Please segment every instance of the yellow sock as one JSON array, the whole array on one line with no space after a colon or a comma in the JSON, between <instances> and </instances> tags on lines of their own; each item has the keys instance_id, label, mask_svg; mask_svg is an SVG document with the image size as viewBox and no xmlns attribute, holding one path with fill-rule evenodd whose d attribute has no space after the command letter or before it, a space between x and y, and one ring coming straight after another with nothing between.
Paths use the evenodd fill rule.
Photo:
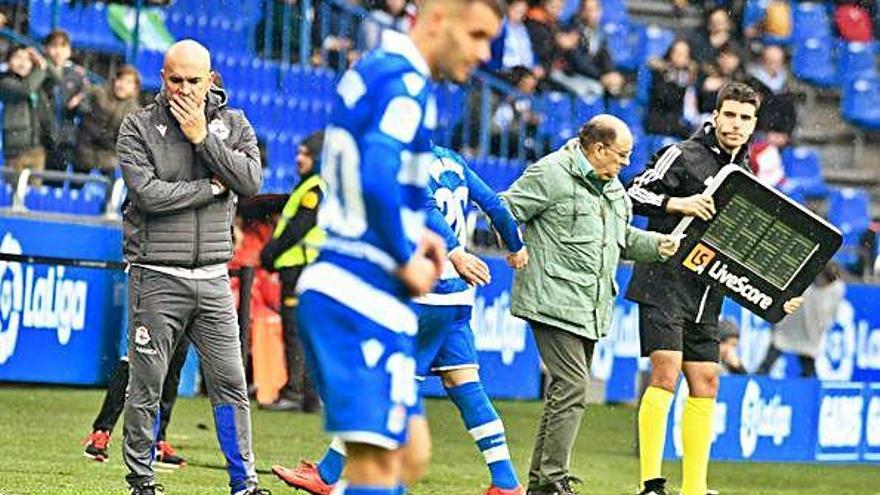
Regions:
<instances>
[{"instance_id":1,"label":"yellow sock","mask_svg":"<svg viewBox=\"0 0 880 495\"><path fill-rule=\"evenodd\" d=\"M646 390L642 398L638 414L639 446L641 477L642 486L645 481L661 477L663 454L666 436L668 415L673 398L673 393L657 387L650 386Z\"/></svg>"},{"instance_id":2,"label":"yellow sock","mask_svg":"<svg viewBox=\"0 0 880 495\"><path fill-rule=\"evenodd\" d=\"M707 477L712 437L713 415L715 403L715 398L703 398L687 397L682 417L683 466L682 495L705 495L707 491Z\"/></svg>"}]
</instances>

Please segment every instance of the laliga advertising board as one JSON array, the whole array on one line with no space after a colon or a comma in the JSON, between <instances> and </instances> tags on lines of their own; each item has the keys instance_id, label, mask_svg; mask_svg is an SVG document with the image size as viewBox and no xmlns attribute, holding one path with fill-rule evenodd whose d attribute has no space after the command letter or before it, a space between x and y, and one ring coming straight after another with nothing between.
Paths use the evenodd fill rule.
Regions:
<instances>
[{"instance_id":1,"label":"laliga advertising board","mask_svg":"<svg viewBox=\"0 0 880 495\"><path fill-rule=\"evenodd\" d=\"M105 382L111 367L117 363L124 281L122 272L81 268L0 261L0 381L12 381L75 384L99 384ZM43 218L37 219L0 215L0 252L6 253L104 260L121 259L121 233L117 225L106 225L99 222L76 224L56 222Z\"/></svg>"},{"instance_id":2,"label":"laliga advertising board","mask_svg":"<svg viewBox=\"0 0 880 495\"><path fill-rule=\"evenodd\" d=\"M680 264L703 281L720 288L735 301L766 320L775 323L784 317L783 304L790 299L801 295L840 246L843 237L836 228L779 192L763 184L739 167L731 165L723 168L705 191L713 198L717 213L709 222L686 216L672 233L685 236L678 253L668 262Z\"/></svg>"}]
</instances>

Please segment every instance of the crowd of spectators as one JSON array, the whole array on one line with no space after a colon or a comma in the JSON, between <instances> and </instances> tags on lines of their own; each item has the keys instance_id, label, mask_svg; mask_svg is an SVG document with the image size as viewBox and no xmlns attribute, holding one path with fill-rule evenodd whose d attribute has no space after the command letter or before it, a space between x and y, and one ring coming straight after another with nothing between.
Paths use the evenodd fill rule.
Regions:
<instances>
[{"instance_id":1,"label":"crowd of spectators","mask_svg":"<svg viewBox=\"0 0 880 495\"><path fill-rule=\"evenodd\" d=\"M54 30L44 39L42 49L20 45L10 45L6 52L4 71L0 75L0 100L3 104L3 154L5 165L19 172L24 169L39 172L44 170L86 172L95 170L112 179L116 173L117 163L115 142L119 127L125 115L139 107L140 75L135 66L120 65L106 84L92 83L84 68L73 61L71 39L64 30ZM36 186L46 182L36 173L30 182Z\"/></svg>"}]
</instances>

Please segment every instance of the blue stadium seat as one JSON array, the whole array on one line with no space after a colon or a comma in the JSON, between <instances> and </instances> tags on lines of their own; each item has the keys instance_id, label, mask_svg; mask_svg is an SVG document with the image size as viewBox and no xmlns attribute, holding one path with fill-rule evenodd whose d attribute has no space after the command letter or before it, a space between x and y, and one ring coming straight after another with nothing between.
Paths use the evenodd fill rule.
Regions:
<instances>
[{"instance_id":1,"label":"blue stadium seat","mask_svg":"<svg viewBox=\"0 0 880 495\"><path fill-rule=\"evenodd\" d=\"M547 118L544 123L544 135L549 138L551 148L556 148L560 146L575 134L573 123L573 103L572 98L569 94L560 92L548 92L543 95L541 105Z\"/></svg>"},{"instance_id":2,"label":"blue stadium seat","mask_svg":"<svg viewBox=\"0 0 880 495\"><path fill-rule=\"evenodd\" d=\"M603 98L599 97L591 100L585 100L581 98L574 98L574 122L576 127L579 127L585 123L591 118L597 115L605 112L605 104Z\"/></svg>"},{"instance_id":3,"label":"blue stadium seat","mask_svg":"<svg viewBox=\"0 0 880 495\"><path fill-rule=\"evenodd\" d=\"M839 50L838 69L841 84L845 84L850 81L862 77L869 77L876 74L877 70L876 56L874 52L874 43L866 43L852 42L850 43L842 43Z\"/></svg>"},{"instance_id":4,"label":"blue stadium seat","mask_svg":"<svg viewBox=\"0 0 880 495\"><path fill-rule=\"evenodd\" d=\"M143 50L138 54L137 67L141 75L142 87L147 90L154 91L158 91L161 86L161 76L160 72L164 61L164 53L150 50Z\"/></svg>"},{"instance_id":5,"label":"blue stadium seat","mask_svg":"<svg viewBox=\"0 0 880 495\"><path fill-rule=\"evenodd\" d=\"M842 117L860 127L872 130L880 130L880 78L876 74L871 77L861 77L848 82L843 89L841 103Z\"/></svg>"},{"instance_id":6,"label":"blue stadium seat","mask_svg":"<svg viewBox=\"0 0 880 495\"><path fill-rule=\"evenodd\" d=\"M604 0L601 2L602 8L602 15L599 23L603 25L611 23L628 23L629 19L625 0Z\"/></svg>"},{"instance_id":7,"label":"blue stadium seat","mask_svg":"<svg viewBox=\"0 0 880 495\"><path fill-rule=\"evenodd\" d=\"M854 265L858 260L861 249L860 244L860 238L868 227L870 222L869 197L866 191L852 188L845 188L832 191L829 198L829 208L828 215L829 221L838 227L843 235L843 244L840 249L835 255L834 259L843 264L849 266Z\"/></svg>"},{"instance_id":8,"label":"blue stadium seat","mask_svg":"<svg viewBox=\"0 0 880 495\"><path fill-rule=\"evenodd\" d=\"M767 5L767 0L747 0L744 7L742 15L742 28L748 28L760 24L763 20L765 16Z\"/></svg>"},{"instance_id":9,"label":"blue stadium seat","mask_svg":"<svg viewBox=\"0 0 880 495\"><path fill-rule=\"evenodd\" d=\"M796 43L803 41L809 38L832 38L832 33L831 29L832 23L827 13L825 6L817 2L798 2L794 4L792 41Z\"/></svg>"},{"instance_id":10,"label":"blue stadium seat","mask_svg":"<svg viewBox=\"0 0 880 495\"><path fill-rule=\"evenodd\" d=\"M638 68L636 79L636 88L634 97L637 104L643 108L647 108L649 101L652 82L652 72L647 65L643 64Z\"/></svg>"},{"instance_id":11,"label":"blue stadium seat","mask_svg":"<svg viewBox=\"0 0 880 495\"><path fill-rule=\"evenodd\" d=\"M797 42L794 47L792 61L792 68L795 75L799 78L818 86L825 87L832 87L838 84L834 51L834 41L829 38L822 38L812 37Z\"/></svg>"},{"instance_id":12,"label":"blue stadium seat","mask_svg":"<svg viewBox=\"0 0 880 495\"><path fill-rule=\"evenodd\" d=\"M654 25L650 25L641 31L639 54L638 58L640 64L644 64L653 57L662 57L671 45L675 38L675 32ZM641 66L639 70L641 73Z\"/></svg>"},{"instance_id":13,"label":"blue stadium seat","mask_svg":"<svg viewBox=\"0 0 880 495\"><path fill-rule=\"evenodd\" d=\"M824 180L821 163L821 159L816 149L804 146L785 147L781 153L786 179L786 189L798 189L808 198L825 198L830 190Z\"/></svg>"},{"instance_id":14,"label":"blue stadium seat","mask_svg":"<svg viewBox=\"0 0 880 495\"><path fill-rule=\"evenodd\" d=\"M11 206L12 202L13 193L13 189L11 184L0 181L0 208L5 207Z\"/></svg>"},{"instance_id":15,"label":"blue stadium seat","mask_svg":"<svg viewBox=\"0 0 880 495\"><path fill-rule=\"evenodd\" d=\"M616 116L622 120L632 129L638 129L633 132L643 132L643 108L639 106L635 99L624 99L614 98L608 100L608 113Z\"/></svg>"},{"instance_id":16,"label":"blue stadium seat","mask_svg":"<svg viewBox=\"0 0 880 495\"><path fill-rule=\"evenodd\" d=\"M610 54L616 68L628 71L636 70L640 62L639 57L639 29L625 22L614 22L603 25L602 27Z\"/></svg>"}]
</instances>

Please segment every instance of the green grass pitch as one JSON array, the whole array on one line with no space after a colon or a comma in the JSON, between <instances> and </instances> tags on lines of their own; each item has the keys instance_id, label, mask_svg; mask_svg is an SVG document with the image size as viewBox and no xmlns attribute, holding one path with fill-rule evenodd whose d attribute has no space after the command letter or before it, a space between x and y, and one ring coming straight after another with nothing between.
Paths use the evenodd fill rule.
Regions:
<instances>
[{"instance_id":1,"label":"green grass pitch","mask_svg":"<svg viewBox=\"0 0 880 495\"><path fill-rule=\"evenodd\" d=\"M121 423L111 441L111 457L102 465L83 458L81 443L99 406L103 391L62 388L0 386L0 495L25 494L120 494L127 493L123 479L125 472L121 459ZM876 466L799 464L715 463L710 468L710 486L727 495L782 494L799 495L880 495L880 468ZM635 494L639 463L632 448L635 411L625 407L588 406L571 466L573 474L584 477L587 483L580 487L580 493L602 495ZM225 473L213 429L209 402L203 398L179 400L169 429L169 439L190 464L179 472L159 472L157 482L164 484L169 495L227 494ZM427 406L433 439L433 459L427 477L409 493L417 495L480 495L488 484L488 474L452 403L444 400L431 400ZM319 416L254 410L254 445L262 484L277 494L294 493L267 471L273 463L295 464L300 457L317 458L328 441L321 432ZM525 477L532 439L541 409L540 402L496 402L506 424L512 456L520 476ZM664 469L673 487L679 486L680 464L668 462Z\"/></svg>"}]
</instances>

